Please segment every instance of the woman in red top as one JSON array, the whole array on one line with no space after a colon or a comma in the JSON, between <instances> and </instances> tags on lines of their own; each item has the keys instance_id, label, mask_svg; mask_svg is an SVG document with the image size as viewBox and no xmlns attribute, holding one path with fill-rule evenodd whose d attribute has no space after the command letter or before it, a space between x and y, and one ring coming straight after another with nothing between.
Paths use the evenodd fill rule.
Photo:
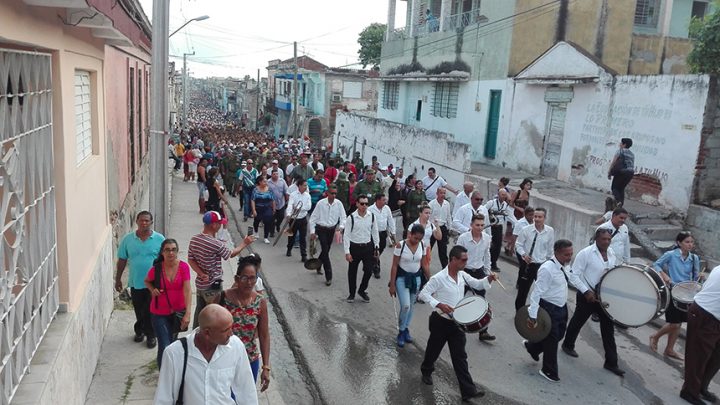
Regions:
<instances>
[{"instance_id":1,"label":"woman in red top","mask_svg":"<svg viewBox=\"0 0 720 405\"><path fill-rule=\"evenodd\" d=\"M166 347L175 340L177 336L172 329L174 312L186 311L181 321L181 330L187 330L191 312L191 298L190 269L188 263L178 260L178 245L175 239L165 239L161 245L159 257L155 260L144 281L152 296L150 307L151 321L158 341L157 364L160 369L163 353ZM160 271L157 281L155 275L156 271Z\"/></svg>"}]
</instances>

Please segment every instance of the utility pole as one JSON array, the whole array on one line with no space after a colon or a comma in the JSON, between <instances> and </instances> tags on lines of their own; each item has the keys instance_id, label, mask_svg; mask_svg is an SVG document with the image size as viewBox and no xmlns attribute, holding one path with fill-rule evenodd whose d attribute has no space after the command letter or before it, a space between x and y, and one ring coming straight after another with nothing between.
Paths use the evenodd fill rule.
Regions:
<instances>
[{"instance_id":1,"label":"utility pole","mask_svg":"<svg viewBox=\"0 0 720 405\"><path fill-rule=\"evenodd\" d=\"M297 49L297 42L294 42L294 62L293 67L294 71L293 84L294 99L293 104L293 133L294 137L298 138L298 123L297 119L298 99L298 78Z\"/></svg>"},{"instance_id":2,"label":"utility pole","mask_svg":"<svg viewBox=\"0 0 720 405\"><path fill-rule=\"evenodd\" d=\"M255 125L256 132L259 128L259 115L260 107L259 103L260 99L260 69L258 69L257 72L257 77L256 88L257 92L256 99L256 127Z\"/></svg>"},{"instance_id":3,"label":"utility pole","mask_svg":"<svg viewBox=\"0 0 720 405\"><path fill-rule=\"evenodd\" d=\"M182 125L184 135L187 135L188 128L187 121L187 93L188 79L187 60L187 56L191 56L195 55L195 50L191 53L183 53L183 90L182 94L183 110L183 127Z\"/></svg>"},{"instance_id":4,"label":"utility pole","mask_svg":"<svg viewBox=\"0 0 720 405\"><path fill-rule=\"evenodd\" d=\"M168 98L168 87L169 65L168 59L169 45L169 0L153 0L152 35L152 58L151 79L150 124L149 197L150 212L154 215L154 227L156 231L165 235L168 221L168 154L167 144L169 123Z\"/></svg>"}]
</instances>

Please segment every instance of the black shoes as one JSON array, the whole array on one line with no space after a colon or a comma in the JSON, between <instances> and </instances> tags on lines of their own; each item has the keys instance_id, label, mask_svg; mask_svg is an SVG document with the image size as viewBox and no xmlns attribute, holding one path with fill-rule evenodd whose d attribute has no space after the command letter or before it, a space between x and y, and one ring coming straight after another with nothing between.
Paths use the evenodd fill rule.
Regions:
<instances>
[{"instance_id":1,"label":"black shoes","mask_svg":"<svg viewBox=\"0 0 720 405\"><path fill-rule=\"evenodd\" d=\"M291 249L287 249L286 254L287 257L291 257Z\"/></svg>"},{"instance_id":2,"label":"black shoes","mask_svg":"<svg viewBox=\"0 0 720 405\"><path fill-rule=\"evenodd\" d=\"M549 381L553 382L557 382L556 383L560 381L560 379L558 376L549 374L541 369L540 371L539 369L539 374L545 378Z\"/></svg>"},{"instance_id":3,"label":"black shoes","mask_svg":"<svg viewBox=\"0 0 720 405\"><path fill-rule=\"evenodd\" d=\"M497 338L495 336L490 334L486 331L484 331L479 334L479 340L482 341L493 341Z\"/></svg>"},{"instance_id":4,"label":"black shoes","mask_svg":"<svg viewBox=\"0 0 720 405\"><path fill-rule=\"evenodd\" d=\"M149 348L151 349L157 346L157 341L155 337L148 337L146 344L148 349Z\"/></svg>"},{"instance_id":5,"label":"black shoes","mask_svg":"<svg viewBox=\"0 0 720 405\"><path fill-rule=\"evenodd\" d=\"M374 278L379 279L381 278L380 273L378 272L374 273L373 274Z\"/></svg>"},{"instance_id":6,"label":"black shoes","mask_svg":"<svg viewBox=\"0 0 720 405\"><path fill-rule=\"evenodd\" d=\"M702 399L695 397L694 397L689 393L685 391L681 391L680 393L680 397L686 401L692 404L697 405L705 405L706 403Z\"/></svg>"},{"instance_id":7,"label":"black shoes","mask_svg":"<svg viewBox=\"0 0 720 405\"><path fill-rule=\"evenodd\" d=\"M500 268L496 266L492 266L491 269L494 272L501 272Z\"/></svg>"},{"instance_id":8,"label":"black shoes","mask_svg":"<svg viewBox=\"0 0 720 405\"><path fill-rule=\"evenodd\" d=\"M318 275L322 275L324 274L322 270L321 269L317 269L316 272Z\"/></svg>"},{"instance_id":9,"label":"black shoes","mask_svg":"<svg viewBox=\"0 0 720 405\"><path fill-rule=\"evenodd\" d=\"M355 302L354 301L354 297L355 299L354 295L350 295L346 298L346 302L351 303Z\"/></svg>"},{"instance_id":10,"label":"black shoes","mask_svg":"<svg viewBox=\"0 0 720 405\"><path fill-rule=\"evenodd\" d=\"M134 337L134 342L138 342L138 343L143 341L144 339L144 334L140 333L142 334L136 334Z\"/></svg>"},{"instance_id":11,"label":"black shoes","mask_svg":"<svg viewBox=\"0 0 720 405\"><path fill-rule=\"evenodd\" d=\"M717 403L718 401L718 397L713 393L706 390L701 390L700 395L702 399L711 403Z\"/></svg>"},{"instance_id":12,"label":"black shoes","mask_svg":"<svg viewBox=\"0 0 720 405\"><path fill-rule=\"evenodd\" d=\"M301 262L304 263L307 261L307 257L304 255L302 255L301 258Z\"/></svg>"},{"instance_id":13,"label":"black shoes","mask_svg":"<svg viewBox=\"0 0 720 405\"><path fill-rule=\"evenodd\" d=\"M331 286L332 282L331 280L327 280L325 283L326 286Z\"/></svg>"},{"instance_id":14,"label":"black shoes","mask_svg":"<svg viewBox=\"0 0 720 405\"><path fill-rule=\"evenodd\" d=\"M462 399L464 402L467 402L475 398L483 397L485 394L485 392L479 389L474 393L469 395L467 395L463 396Z\"/></svg>"},{"instance_id":15,"label":"black shoes","mask_svg":"<svg viewBox=\"0 0 720 405\"><path fill-rule=\"evenodd\" d=\"M625 375L625 371L621 370L617 365L614 366L604 365L604 368L609 371L613 373L618 376L622 377Z\"/></svg>"},{"instance_id":16,"label":"black shoes","mask_svg":"<svg viewBox=\"0 0 720 405\"><path fill-rule=\"evenodd\" d=\"M421 378L422 382L426 384L427 385L433 385L433 380L431 375L427 375L423 374Z\"/></svg>"},{"instance_id":17,"label":"black shoes","mask_svg":"<svg viewBox=\"0 0 720 405\"><path fill-rule=\"evenodd\" d=\"M578 353L575 350L565 346L566 345L562 345L561 348L564 353L572 357L577 358L579 357Z\"/></svg>"},{"instance_id":18,"label":"black shoes","mask_svg":"<svg viewBox=\"0 0 720 405\"><path fill-rule=\"evenodd\" d=\"M523 340L523 345L526 350L531 356L534 361L539 361L540 359L539 355L531 352L530 351L528 347L528 340Z\"/></svg>"},{"instance_id":19,"label":"black shoes","mask_svg":"<svg viewBox=\"0 0 720 405\"><path fill-rule=\"evenodd\" d=\"M365 292L358 292L358 294L362 299L365 303L369 303L370 301L370 299L367 293Z\"/></svg>"}]
</instances>

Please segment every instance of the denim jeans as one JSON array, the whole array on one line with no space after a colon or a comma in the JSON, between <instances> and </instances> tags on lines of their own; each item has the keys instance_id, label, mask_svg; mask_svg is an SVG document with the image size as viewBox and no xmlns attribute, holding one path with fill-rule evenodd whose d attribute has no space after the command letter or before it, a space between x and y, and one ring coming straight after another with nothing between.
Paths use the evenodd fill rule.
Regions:
<instances>
[{"instance_id":1,"label":"denim jeans","mask_svg":"<svg viewBox=\"0 0 720 405\"><path fill-rule=\"evenodd\" d=\"M396 277L396 292L400 305L398 324L400 331L408 329L413 313L413 307L416 299L417 291L415 293L411 293L409 289L405 287L405 277ZM419 273L416 277L416 282L419 290L420 282Z\"/></svg>"},{"instance_id":2,"label":"denim jeans","mask_svg":"<svg viewBox=\"0 0 720 405\"><path fill-rule=\"evenodd\" d=\"M243 185L243 217L247 218L251 217L252 209L250 201L251 201L253 191L255 187L248 187Z\"/></svg>"},{"instance_id":3,"label":"denim jeans","mask_svg":"<svg viewBox=\"0 0 720 405\"><path fill-rule=\"evenodd\" d=\"M256 383L258 376L260 359L259 358L255 360L250 362L251 370L253 374L254 380Z\"/></svg>"},{"instance_id":4,"label":"denim jeans","mask_svg":"<svg viewBox=\"0 0 720 405\"><path fill-rule=\"evenodd\" d=\"M171 329L172 325L172 319L174 315L161 315L151 314L151 321L157 340L157 362L158 368L160 368L164 351L166 347L176 340L176 335L173 334Z\"/></svg>"}]
</instances>

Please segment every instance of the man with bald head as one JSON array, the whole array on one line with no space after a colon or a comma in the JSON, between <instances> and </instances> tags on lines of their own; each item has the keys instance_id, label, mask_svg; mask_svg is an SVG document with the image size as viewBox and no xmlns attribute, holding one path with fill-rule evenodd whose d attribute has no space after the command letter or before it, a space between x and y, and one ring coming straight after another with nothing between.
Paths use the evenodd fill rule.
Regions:
<instances>
[{"instance_id":1,"label":"man with bald head","mask_svg":"<svg viewBox=\"0 0 720 405\"><path fill-rule=\"evenodd\" d=\"M486 218L488 218L488 210L482 205L483 199L482 194L478 191L473 191L470 197L470 202L461 207L454 216L453 223L453 228L460 234L470 231L470 228L473 216L481 214Z\"/></svg>"},{"instance_id":2,"label":"man with bald head","mask_svg":"<svg viewBox=\"0 0 720 405\"><path fill-rule=\"evenodd\" d=\"M471 182L465 182L463 185L463 191L458 193L457 194L454 203L452 215L455 216L461 207L466 204L470 203L471 196L474 191L474 184Z\"/></svg>"},{"instance_id":3,"label":"man with bald head","mask_svg":"<svg viewBox=\"0 0 720 405\"><path fill-rule=\"evenodd\" d=\"M233 318L225 308L216 304L209 304L199 314L199 327L186 336L176 341L165 349L154 404L159 405L174 405L179 399L187 404L259 404L252 372L245 347L238 337L232 333Z\"/></svg>"},{"instance_id":4,"label":"man with bald head","mask_svg":"<svg viewBox=\"0 0 720 405\"><path fill-rule=\"evenodd\" d=\"M509 194L505 189L500 189L498 195L493 199L487 202L485 206L491 216L496 218L497 221L491 227L491 233L492 239L490 251L491 255L491 271L500 271L497 265L497 261L499 257L502 246L503 236L503 225L509 221L514 227L517 222L514 215L514 209L509 206Z\"/></svg>"}]
</instances>

